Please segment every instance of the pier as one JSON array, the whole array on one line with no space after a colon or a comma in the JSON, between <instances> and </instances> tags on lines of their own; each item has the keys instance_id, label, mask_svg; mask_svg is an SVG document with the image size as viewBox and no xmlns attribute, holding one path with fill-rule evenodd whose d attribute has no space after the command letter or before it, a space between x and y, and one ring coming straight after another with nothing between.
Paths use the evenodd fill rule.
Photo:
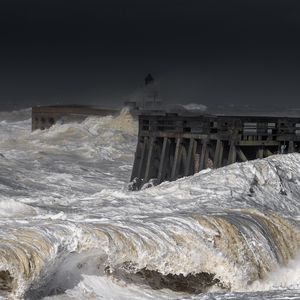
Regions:
<instances>
[{"instance_id":1,"label":"pier","mask_svg":"<svg viewBox=\"0 0 300 300\"><path fill-rule=\"evenodd\" d=\"M139 116L139 133L133 168L131 177L132 189L136 190L149 181L158 184L164 181L172 181L184 176L188 176L207 168L219 168L237 162L242 162L259 158L264 158L274 154L300 152L300 117L260 116L227 115L195 114L187 114L160 112L153 113L149 112L142 112Z\"/></svg>"},{"instance_id":2,"label":"pier","mask_svg":"<svg viewBox=\"0 0 300 300\"><path fill-rule=\"evenodd\" d=\"M62 106L59 105L55 106L38 106L32 107L32 131L38 129L43 130L49 128L53 125L59 122L60 124L67 123L74 121L82 121L89 116L100 116L113 115L117 113L117 110L111 109L88 106L72 105Z\"/></svg>"}]
</instances>

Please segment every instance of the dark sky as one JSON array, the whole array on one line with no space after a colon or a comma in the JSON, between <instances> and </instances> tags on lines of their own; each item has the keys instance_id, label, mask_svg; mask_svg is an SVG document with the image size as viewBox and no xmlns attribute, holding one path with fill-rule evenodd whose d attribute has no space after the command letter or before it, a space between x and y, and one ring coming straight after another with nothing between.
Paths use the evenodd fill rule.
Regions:
<instances>
[{"instance_id":1,"label":"dark sky","mask_svg":"<svg viewBox=\"0 0 300 300\"><path fill-rule=\"evenodd\" d=\"M195 102L209 105L222 104L238 104L267 105L272 103L299 106L300 90L300 1L254 0L220 0L195 1L163 0L35 0L0 0L0 104L19 104L23 105L65 103L112 105L119 105L143 85L143 78L150 71L157 81L161 97L168 102L186 103Z\"/></svg>"}]
</instances>

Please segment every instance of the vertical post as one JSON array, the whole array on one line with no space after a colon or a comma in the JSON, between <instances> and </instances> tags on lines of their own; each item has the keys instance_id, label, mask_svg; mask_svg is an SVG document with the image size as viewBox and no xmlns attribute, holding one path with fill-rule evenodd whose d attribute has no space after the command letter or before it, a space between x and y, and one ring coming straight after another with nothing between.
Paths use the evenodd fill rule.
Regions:
<instances>
[{"instance_id":1,"label":"vertical post","mask_svg":"<svg viewBox=\"0 0 300 300\"><path fill-rule=\"evenodd\" d=\"M222 144L221 140L218 139L217 141L215 150L214 155L213 167L216 168L218 168L219 164L219 157L221 149L221 142Z\"/></svg>"},{"instance_id":2,"label":"vertical post","mask_svg":"<svg viewBox=\"0 0 300 300\"><path fill-rule=\"evenodd\" d=\"M244 162L247 161L247 158L244 153L240 147L236 147L237 155L239 156L240 160Z\"/></svg>"},{"instance_id":3,"label":"vertical post","mask_svg":"<svg viewBox=\"0 0 300 300\"><path fill-rule=\"evenodd\" d=\"M158 175L158 181L161 182L162 180L163 170L164 172L163 168L165 167L166 148L167 148L168 138L166 137L164 137L163 142L162 150L161 152L159 168Z\"/></svg>"},{"instance_id":4,"label":"vertical post","mask_svg":"<svg viewBox=\"0 0 300 300\"><path fill-rule=\"evenodd\" d=\"M191 163L192 154L194 146L194 140L192 137L189 142L189 145L187 158L185 167L185 171L184 175L186 176L190 175Z\"/></svg>"},{"instance_id":5,"label":"vertical post","mask_svg":"<svg viewBox=\"0 0 300 300\"><path fill-rule=\"evenodd\" d=\"M288 149L288 153L293 153L294 151L294 141L290 140L289 143Z\"/></svg>"},{"instance_id":6,"label":"vertical post","mask_svg":"<svg viewBox=\"0 0 300 300\"><path fill-rule=\"evenodd\" d=\"M146 168L145 174L144 178L145 182L149 181L150 177L149 179L150 173L150 169L152 164L153 150L155 139L156 138L152 137L150 139L150 144L148 154Z\"/></svg>"},{"instance_id":7,"label":"vertical post","mask_svg":"<svg viewBox=\"0 0 300 300\"><path fill-rule=\"evenodd\" d=\"M177 176L177 172L179 160L179 156L181 145L181 138L177 138L176 142L176 146L175 151L174 160L172 168L171 176L171 180L176 180Z\"/></svg>"},{"instance_id":8,"label":"vertical post","mask_svg":"<svg viewBox=\"0 0 300 300\"><path fill-rule=\"evenodd\" d=\"M147 148L148 144L148 137L144 137L143 142L141 145L142 147L142 149L140 161L138 169L137 177L140 179L144 178L143 174L144 174L143 166L145 165L145 161L144 163Z\"/></svg>"},{"instance_id":9,"label":"vertical post","mask_svg":"<svg viewBox=\"0 0 300 300\"><path fill-rule=\"evenodd\" d=\"M205 165L205 161L207 158L207 154L206 156L207 150L207 145L208 141L209 140L205 139L203 140L202 141L202 147L201 151L200 162L199 171L203 169L204 169Z\"/></svg>"},{"instance_id":10,"label":"vertical post","mask_svg":"<svg viewBox=\"0 0 300 300\"><path fill-rule=\"evenodd\" d=\"M257 153L256 157L262 159L264 157L263 153L264 155L264 151L263 147L259 147L258 151L257 149Z\"/></svg>"},{"instance_id":11,"label":"vertical post","mask_svg":"<svg viewBox=\"0 0 300 300\"><path fill-rule=\"evenodd\" d=\"M223 155L224 147L223 142L224 141L220 140L220 148L218 160L218 167L222 167L223 165Z\"/></svg>"},{"instance_id":12,"label":"vertical post","mask_svg":"<svg viewBox=\"0 0 300 300\"><path fill-rule=\"evenodd\" d=\"M228 164L231 164L236 162L236 151L235 142L233 139L230 143L230 146L228 160Z\"/></svg>"}]
</instances>

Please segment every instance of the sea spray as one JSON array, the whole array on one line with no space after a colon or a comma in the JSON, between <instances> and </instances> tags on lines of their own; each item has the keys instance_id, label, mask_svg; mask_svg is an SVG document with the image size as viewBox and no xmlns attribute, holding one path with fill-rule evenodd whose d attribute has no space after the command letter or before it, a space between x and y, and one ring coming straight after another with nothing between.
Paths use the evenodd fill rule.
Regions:
<instances>
[{"instance_id":1,"label":"sea spray","mask_svg":"<svg viewBox=\"0 0 300 300\"><path fill-rule=\"evenodd\" d=\"M0 286L4 294L19 298L38 299L48 296L54 299L76 298L85 299L111 298L116 299L170 299L204 297L202 293L218 291L220 300L229 297L225 292L243 292L247 298L257 296L256 291L265 291L268 298L274 290L283 287L282 298L287 293L292 297L299 294L288 291L297 286L299 241L300 154L277 155L261 160L235 164L215 170L206 170L194 175L137 192L129 192L126 188L130 175L136 141L137 122L124 111L118 117L89 118L81 123L58 125L44 131L30 132L30 124L22 111L19 121L16 113L1 122L0 187L1 191L0 238ZM290 283L284 277L284 271L291 275Z\"/></svg>"}]
</instances>

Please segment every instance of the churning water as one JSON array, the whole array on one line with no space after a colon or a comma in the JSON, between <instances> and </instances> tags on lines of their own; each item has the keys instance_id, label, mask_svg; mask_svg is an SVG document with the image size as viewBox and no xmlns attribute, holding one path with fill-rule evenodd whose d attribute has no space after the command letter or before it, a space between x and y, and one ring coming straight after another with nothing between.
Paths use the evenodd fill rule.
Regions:
<instances>
[{"instance_id":1,"label":"churning water","mask_svg":"<svg viewBox=\"0 0 300 300\"><path fill-rule=\"evenodd\" d=\"M131 192L127 190L136 143L137 124L125 110L116 117L89 118L81 124L54 125L50 130L30 132L30 110L0 114L0 298L7 299L180 299L300 299L300 259L298 255L300 243L300 154L280 155L261 160L231 165L217 170L205 170L195 175L136 192Z\"/></svg>"}]
</instances>

